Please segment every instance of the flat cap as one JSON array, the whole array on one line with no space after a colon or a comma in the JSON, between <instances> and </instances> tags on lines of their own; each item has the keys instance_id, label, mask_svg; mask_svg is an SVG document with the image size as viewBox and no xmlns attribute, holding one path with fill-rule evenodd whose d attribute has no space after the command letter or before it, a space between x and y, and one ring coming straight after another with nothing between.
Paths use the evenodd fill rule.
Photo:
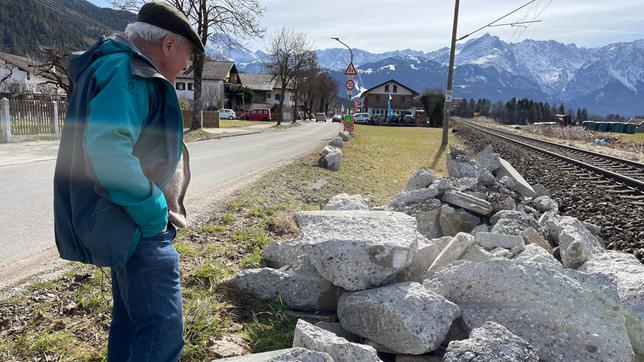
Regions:
<instances>
[{"instance_id":1,"label":"flat cap","mask_svg":"<svg viewBox=\"0 0 644 362\"><path fill-rule=\"evenodd\" d=\"M194 48L196 52L205 53L204 46L201 41L199 36L192 28L187 18L176 9L166 4L155 2L151 2L143 5L138 14L138 21L153 25L163 29L182 36L186 38L194 44Z\"/></svg>"}]
</instances>

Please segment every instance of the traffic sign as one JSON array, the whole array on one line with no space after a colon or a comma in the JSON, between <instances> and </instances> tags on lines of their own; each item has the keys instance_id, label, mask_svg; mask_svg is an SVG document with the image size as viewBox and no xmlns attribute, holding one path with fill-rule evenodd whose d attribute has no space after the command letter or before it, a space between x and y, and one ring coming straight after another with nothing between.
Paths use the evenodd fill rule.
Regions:
<instances>
[{"instance_id":1,"label":"traffic sign","mask_svg":"<svg viewBox=\"0 0 644 362\"><path fill-rule=\"evenodd\" d=\"M445 98L445 102L450 103L452 102L453 98L453 94L452 90L448 90Z\"/></svg>"},{"instance_id":2,"label":"traffic sign","mask_svg":"<svg viewBox=\"0 0 644 362\"><path fill-rule=\"evenodd\" d=\"M355 82L351 79L350 79L346 81L345 86L346 84L346 89L349 90L349 91L354 89L355 87Z\"/></svg>"},{"instance_id":3,"label":"traffic sign","mask_svg":"<svg viewBox=\"0 0 644 362\"><path fill-rule=\"evenodd\" d=\"M344 74L348 76L352 76L357 75L357 72L355 66L354 67L353 63L350 63L344 73Z\"/></svg>"}]
</instances>

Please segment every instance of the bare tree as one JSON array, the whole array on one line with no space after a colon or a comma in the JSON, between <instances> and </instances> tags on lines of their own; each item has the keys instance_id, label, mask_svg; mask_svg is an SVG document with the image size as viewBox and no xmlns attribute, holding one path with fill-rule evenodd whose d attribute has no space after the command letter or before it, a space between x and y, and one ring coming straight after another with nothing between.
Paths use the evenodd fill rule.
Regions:
<instances>
[{"instance_id":1,"label":"bare tree","mask_svg":"<svg viewBox=\"0 0 644 362\"><path fill-rule=\"evenodd\" d=\"M39 50L43 56L43 61L38 63L35 67L35 74L41 76L46 79L43 85L52 85L65 91L68 99L70 98L73 88L73 84L70 80L68 71L69 67L69 58L71 53L60 49L49 47L43 47Z\"/></svg>"},{"instance_id":2,"label":"bare tree","mask_svg":"<svg viewBox=\"0 0 644 362\"><path fill-rule=\"evenodd\" d=\"M321 112L328 113L330 104L334 102L338 95L338 88L337 84L333 79L328 72L320 68L315 68L313 72L307 79L303 86L302 95L309 117L311 117L313 112Z\"/></svg>"},{"instance_id":3,"label":"bare tree","mask_svg":"<svg viewBox=\"0 0 644 362\"><path fill-rule=\"evenodd\" d=\"M165 0L166 3L174 7L190 20L195 28L203 44L204 44L216 34L221 35L230 41L234 38L248 38L261 37L265 30L259 25L259 21L265 10L260 4L260 0ZM205 55L195 53L193 57L194 99L202 99L202 77L205 61ZM110 0L113 6L127 10L138 10L147 0ZM200 116L202 108L202 102L193 102L193 108L191 124L192 130L201 128Z\"/></svg>"},{"instance_id":4,"label":"bare tree","mask_svg":"<svg viewBox=\"0 0 644 362\"><path fill-rule=\"evenodd\" d=\"M12 80L13 74L14 76L14 71L17 67L11 63L7 61L0 59L0 64L2 64L2 68L8 72L1 77L0 78L0 88L4 88L5 90L9 90L12 86L14 83Z\"/></svg>"},{"instance_id":5,"label":"bare tree","mask_svg":"<svg viewBox=\"0 0 644 362\"><path fill-rule=\"evenodd\" d=\"M267 65L269 71L277 81L278 86L280 87L281 95L279 103L279 115L277 121L278 126L283 120L283 108L286 90L290 85L292 88L294 79L300 75L307 68L307 64L311 64L312 54L311 44L304 33L297 33L292 30L283 28L273 36L269 52L272 61Z\"/></svg>"},{"instance_id":6,"label":"bare tree","mask_svg":"<svg viewBox=\"0 0 644 362\"><path fill-rule=\"evenodd\" d=\"M304 91L307 83L313 81L319 69L315 52L311 51L308 51L302 54L303 59L299 64L299 68L294 71L295 74L291 83L292 87L292 92L294 100L293 112L294 116L291 123L295 123L297 118L298 113L299 103L303 98Z\"/></svg>"}]
</instances>

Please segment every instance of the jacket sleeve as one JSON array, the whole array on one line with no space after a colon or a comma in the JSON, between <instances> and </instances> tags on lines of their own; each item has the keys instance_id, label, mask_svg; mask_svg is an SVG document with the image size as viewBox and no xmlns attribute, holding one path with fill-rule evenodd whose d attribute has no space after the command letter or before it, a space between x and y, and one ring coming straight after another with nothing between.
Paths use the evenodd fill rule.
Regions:
<instances>
[{"instance_id":1,"label":"jacket sleeve","mask_svg":"<svg viewBox=\"0 0 644 362\"><path fill-rule=\"evenodd\" d=\"M146 84L143 79L133 79L129 67L129 62L120 61L115 64L106 63L99 67L95 73L98 90L89 103L85 136L85 149L89 174L94 176L97 192L114 203L122 206L141 230L143 237L155 235L164 229L168 221L168 209L163 192L144 173L139 159L133 153L133 148L139 137L143 123L148 115L148 100Z\"/></svg>"}]
</instances>

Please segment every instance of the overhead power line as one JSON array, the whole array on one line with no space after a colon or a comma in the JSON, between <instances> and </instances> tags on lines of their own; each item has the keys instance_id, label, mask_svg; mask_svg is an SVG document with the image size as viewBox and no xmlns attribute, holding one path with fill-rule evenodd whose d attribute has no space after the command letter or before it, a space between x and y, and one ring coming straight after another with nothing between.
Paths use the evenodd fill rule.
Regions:
<instances>
[{"instance_id":1,"label":"overhead power line","mask_svg":"<svg viewBox=\"0 0 644 362\"><path fill-rule=\"evenodd\" d=\"M527 3L516 9L491 22L467 34L457 39L459 41L464 39L488 27L490 27L494 24L507 17L515 13L531 4L535 2L537 0L532 0Z\"/></svg>"}]
</instances>

